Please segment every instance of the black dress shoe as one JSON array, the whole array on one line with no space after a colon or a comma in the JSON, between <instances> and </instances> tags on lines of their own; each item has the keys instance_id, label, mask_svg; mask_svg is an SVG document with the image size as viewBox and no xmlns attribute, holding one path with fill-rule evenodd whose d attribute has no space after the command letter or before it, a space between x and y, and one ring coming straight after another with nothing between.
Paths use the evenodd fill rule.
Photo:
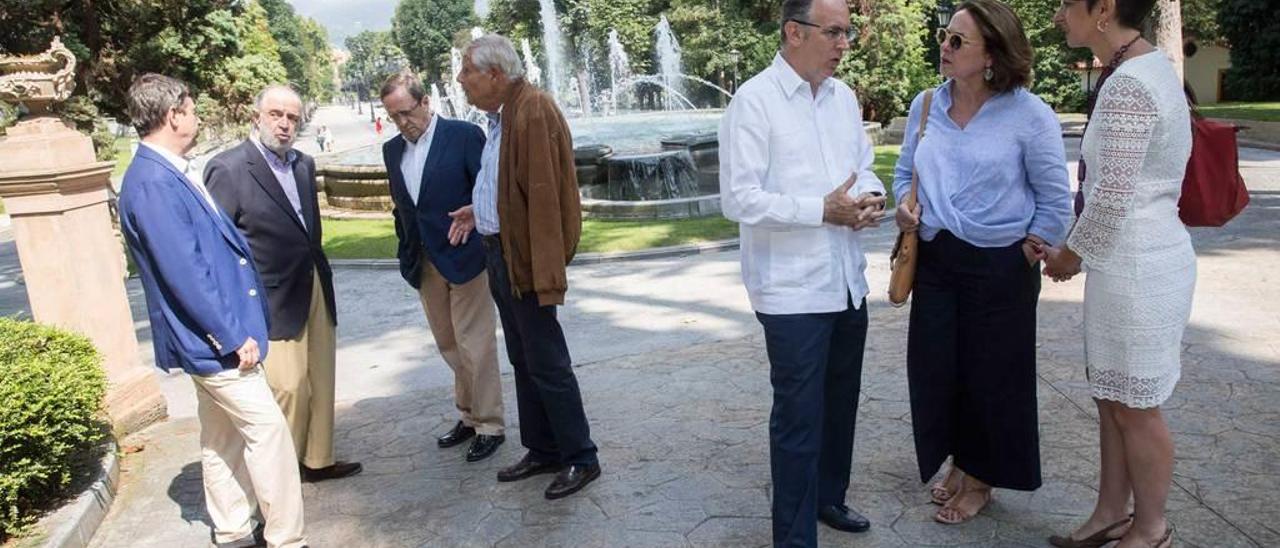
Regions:
<instances>
[{"instance_id":1,"label":"black dress shoe","mask_svg":"<svg viewBox=\"0 0 1280 548\"><path fill-rule=\"evenodd\" d=\"M500 470L497 475L498 482L509 482L521 480L536 475L556 472L562 467L556 462L539 462L531 458L527 453L520 461L515 464Z\"/></svg>"},{"instance_id":2,"label":"black dress shoe","mask_svg":"<svg viewBox=\"0 0 1280 548\"><path fill-rule=\"evenodd\" d=\"M214 543L215 548L264 548L267 546L264 535L265 524L259 523L252 531L250 535L234 541L223 543Z\"/></svg>"},{"instance_id":3,"label":"black dress shoe","mask_svg":"<svg viewBox=\"0 0 1280 548\"><path fill-rule=\"evenodd\" d=\"M437 438L437 443L440 448L447 448L456 446L476 435L475 429L464 425L462 421L458 421L454 427L447 433Z\"/></svg>"},{"instance_id":4,"label":"black dress shoe","mask_svg":"<svg viewBox=\"0 0 1280 548\"><path fill-rule=\"evenodd\" d=\"M501 435L485 435L481 434L476 436L469 448L466 457L466 462L476 462L484 459L492 455L496 450L505 440L505 436Z\"/></svg>"},{"instance_id":5,"label":"black dress shoe","mask_svg":"<svg viewBox=\"0 0 1280 548\"><path fill-rule=\"evenodd\" d=\"M357 462L347 462L339 461L327 467L316 469L312 469L300 465L301 475L302 481L307 483L316 482L347 477L358 474L362 471L362 465Z\"/></svg>"},{"instance_id":6,"label":"black dress shoe","mask_svg":"<svg viewBox=\"0 0 1280 548\"><path fill-rule=\"evenodd\" d=\"M552 500L562 498L577 492L600 476L601 470L599 464L584 465L580 464L574 464L562 469L545 492L545 497Z\"/></svg>"},{"instance_id":7,"label":"black dress shoe","mask_svg":"<svg viewBox=\"0 0 1280 548\"><path fill-rule=\"evenodd\" d=\"M820 521L830 527L838 530L857 533L867 531L870 527L870 521L844 504L820 507L818 516Z\"/></svg>"}]
</instances>

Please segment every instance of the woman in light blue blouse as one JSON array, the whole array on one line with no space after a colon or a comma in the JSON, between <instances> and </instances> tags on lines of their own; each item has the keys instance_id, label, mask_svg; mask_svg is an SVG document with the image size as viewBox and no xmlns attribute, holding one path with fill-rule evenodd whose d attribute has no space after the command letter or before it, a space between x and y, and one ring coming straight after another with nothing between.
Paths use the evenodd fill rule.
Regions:
<instances>
[{"instance_id":1,"label":"woman in light blue blouse","mask_svg":"<svg viewBox=\"0 0 1280 548\"><path fill-rule=\"evenodd\" d=\"M1008 6L996 0L971 0L959 6L947 29L940 29L941 71L948 81L936 88L923 139L916 139L924 94L913 101L893 185L897 203L902 204L915 170L919 177L919 204L914 212L900 206L895 217L902 231L918 230L921 239L909 329L908 373L915 444L921 481L928 481L951 459L939 482L930 489L931 500L943 506L934 517L941 523L959 523L972 518L990 501L992 487L1033 490L1040 486L1035 365L1036 310L1040 285L1035 243L1059 244L1066 234L1072 209L1060 125L1052 109L1029 90L1033 53L1019 19Z\"/></svg>"}]
</instances>

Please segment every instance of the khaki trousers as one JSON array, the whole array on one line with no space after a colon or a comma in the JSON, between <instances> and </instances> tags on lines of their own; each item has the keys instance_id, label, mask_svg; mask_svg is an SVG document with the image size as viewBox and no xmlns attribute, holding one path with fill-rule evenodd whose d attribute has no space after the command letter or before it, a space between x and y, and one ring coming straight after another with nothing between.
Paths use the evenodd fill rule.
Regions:
<instances>
[{"instance_id":1,"label":"khaki trousers","mask_svg":"<svg viewBox=\"0 0 1280 548\"><path fill-rule=\"evenodd\" d=\"M484 435L502 435L505 429L504 412L496 349L496 316L488 285L488 277L482 274L463 284L452 284L443 277L429 260L424 257L419 294L431 330L440 353L455 375L455 404L461 413L463 423Z\"/></svg>"},{"instance_id":2,"label":"khaki trousers","mask_svg":"<svg viewBox=\"0 0 1280 548\"><path fill-rule=\"evenodd\" d=\"M265 537L270 547L291 548L305 545L303 506L299 472L294 456L294 446L284 418L267 385L261 366L248 371L230 370L211 376L192 376L198 401L203 482L207 509L213 523L215 540L220 543L232 542L250 535L253 529L252 516L256 507L260 508L266 525Z\"/></svg>"},{"instance_id":3,"label":"khaki trousers","mask_svg":"<svg viewBox=\"0 0 1280 548\"><path fill-rule=\"evenodd\" d=\"M295 339L271 339L264 366L268 383L289 425L294 445L298 452L295 460L312 469L327 467L335 463L333 442L335 387L335 357L336 351L335 330L326 303L318 274L313 273L313 288L309 315L305 326Z\"/></svg>"}]
</instances>

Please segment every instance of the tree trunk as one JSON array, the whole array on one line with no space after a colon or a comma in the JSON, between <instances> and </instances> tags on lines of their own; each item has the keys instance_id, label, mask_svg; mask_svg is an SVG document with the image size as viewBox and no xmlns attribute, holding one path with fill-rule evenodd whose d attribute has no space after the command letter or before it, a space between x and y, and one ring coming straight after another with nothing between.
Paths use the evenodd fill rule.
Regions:
<instances>
[{"instance_id":1,"label":"tree trunk","mask_svg":"<svg viewBox=\"0 0 1280 548\"><path fill-rule=\"evenodd\" d=\"M1172 62L1180 80L1184 79L1182 25L1180 6L1180 0L1158 0L1153 21L1153 29L1156 45L1165 52Z\"/></svg>"}]
</instances>

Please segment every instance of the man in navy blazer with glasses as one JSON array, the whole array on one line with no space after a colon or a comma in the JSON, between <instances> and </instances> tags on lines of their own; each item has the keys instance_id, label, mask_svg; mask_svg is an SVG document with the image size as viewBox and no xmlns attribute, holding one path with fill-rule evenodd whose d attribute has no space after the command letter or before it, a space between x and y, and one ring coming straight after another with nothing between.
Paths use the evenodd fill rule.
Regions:
<instances>
[{"instance_id":1,"label":"man in navy blazer with glasses","mask_svg":"<svg viewBox=\"0 0 1280 548\"><path fill-rule=\"evenodd\" d=\"M401 132L382 146L390 184L401 273L406 281L417 289L440 354L455 374L455 404L462 415L452 429L436 440L441 448L456 446L474 437L465 458L469 463L488 458L506 438L496 345L496 318L485 272L485 255L482 242L465 210L470 208L485 138L480 128L467 122L445 119L433 113L420 78L406 71L391 76L381 88L381 99L389 117Z\"/></svg>"}]
</instances>

